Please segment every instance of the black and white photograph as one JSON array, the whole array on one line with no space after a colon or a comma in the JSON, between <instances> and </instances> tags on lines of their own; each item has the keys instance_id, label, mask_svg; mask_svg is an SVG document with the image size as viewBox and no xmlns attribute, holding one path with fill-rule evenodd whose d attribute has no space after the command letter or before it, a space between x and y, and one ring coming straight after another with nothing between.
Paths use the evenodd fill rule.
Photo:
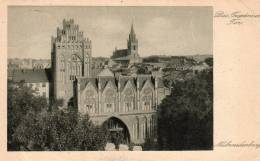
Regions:
<instances>
[{"instance_id":1,"label":"black and white photograph","mask_svg":"<svg viewBox=\"0 0 260 161\"><path fill-rule=\"evenodd\" d=\"M7 151L192 151L196 150L213 151L213 97L213 6L207 6L8 6L7 15L7 127Z\"/></svg>"}]
</instances>

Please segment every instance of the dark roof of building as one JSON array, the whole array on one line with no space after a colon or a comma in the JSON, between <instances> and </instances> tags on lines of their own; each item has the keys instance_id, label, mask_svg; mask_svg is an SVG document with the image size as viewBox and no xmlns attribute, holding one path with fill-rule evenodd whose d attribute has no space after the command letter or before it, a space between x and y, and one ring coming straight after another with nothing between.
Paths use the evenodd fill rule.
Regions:
<instances>
[{"instance_id":1,"label":"dark roof of building","mask_svg":"<svg viewBox=\"0 0 260 161\"><path fill-rule=\"evenodd\" d=\"M126 56L129 55L127 53L127 49L120 49L118 50L119 49L115 50L112 56L111 55L111 59L116 60L127 60L130 59Z\"/></svg>"},{"instance_id":2,"label":"dark roof of building","mask_svg":"<svg viewBox=\"0 0 260 161\"><path fill-rule=\"evenodd\" d=\"M51 81L51 69L24 69L20 70L15 70L13 74L13 81L18 83L19 82L32 83L49 82Z\"/></svg>"},{"instance_id":3,"label":"dark roof of building","mask_svg":"<svg viewBox=\"0 0 260 161\"><path fill-rule=\"evenodd\" d=\"M130 57L128 56L125 56L116 58L112 59L115 61L129 61L130 59Z\"/></svg>"}]
</instances>

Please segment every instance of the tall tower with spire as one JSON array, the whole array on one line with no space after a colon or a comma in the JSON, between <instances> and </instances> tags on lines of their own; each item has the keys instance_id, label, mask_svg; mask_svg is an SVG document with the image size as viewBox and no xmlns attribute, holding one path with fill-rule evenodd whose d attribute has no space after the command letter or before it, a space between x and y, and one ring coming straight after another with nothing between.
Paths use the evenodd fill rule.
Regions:
<instances>
[{"instance_id":1,"label":"tall tower with spire","mask_svg":"<svg viewBox=\"0 0 260 161\"><path fill-rule=\"evenodd\" d=\"M132 22L131 29L129 36L129 39L127 40L128 52L129 55L138 55L138 38L137 40L136 35L134 29L133 24Z\"/></svg>"},{"instance_id":2,"label":"tall tower with spire","mask_svg":"<svg viewBox=\"0 0 260 161\"><path fill-rule=\"evenodd\" d=\"M136 63L140 63L142 62L142 58L140 58L138 51L138 40L135 33L133 25L133 22L131 25L131 29L128 37L127 44L127 49L119 49L119 50L116 48L111 57L112 60L118 63L125 65L131 65Z\"/></svg>"}]
</instances>

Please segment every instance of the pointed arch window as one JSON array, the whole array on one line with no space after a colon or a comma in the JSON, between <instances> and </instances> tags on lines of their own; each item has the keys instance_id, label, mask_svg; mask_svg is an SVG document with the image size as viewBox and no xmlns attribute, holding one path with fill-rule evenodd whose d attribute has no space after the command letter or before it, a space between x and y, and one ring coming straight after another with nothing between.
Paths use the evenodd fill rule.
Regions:
<instances>
[{"instance_id":1,"label":"pointed arch window","mask_svg":"<svg viewBox=\"0 0 260 161\"><path fill-rule=\"evenodd\" d=\"M116 91L112 89L108 89L105 93L104 96L104 100L105 98L104 103L104 112L107 113L115 112L115 108L116 96Z\"/></svg>"},{"instance_id":2,"label":"pointed arch window","mask_svg":"<svg viewBox=\"0 0 260 161\"><path fill-rule=\"evenodd\" d=\"M65 77L65 59L63 55L60 55L59 60L59 62L60 66L59 64L60 68L60 72L59 70L60 74L59 73L60 76L60 80L63 81L65 80L64 75Z\"/></svg>"},{"instance_id":3,"label":"pointed arch window","mask_svg":"<svg viewBox=\"0 0 260 161\"><path fill-rule=\"evenodd\" d=\"M96 111L96 94L92 89L91 91L90 89L86 91L85 94L84 104L85 110L87 113L95 113Z\"/></svg>"},{"instance_id":4,"label":"pointed arch window","mask_svg":"<svg viewBox=\"0 0 260 161\"><path fill-rule=\"evenodd\" d=\"M134 93L132 89L130 88L126 88L128 89L125 89L124 96L124 100L123 98L124 102L124 112L129 112L134 110Z\"/></svg>"},{"instance_id":5,"label":"pointed arch window","mask_svg":"<svg viewBox=\"0 0 260 161\"><path fill-rule=\"evenodd\" d=\"M152 105L153 93L152 89L148 88L147 88L143 90L142 97L142 110L147 111L152 110Z\"/></svg>"}]
</instances>

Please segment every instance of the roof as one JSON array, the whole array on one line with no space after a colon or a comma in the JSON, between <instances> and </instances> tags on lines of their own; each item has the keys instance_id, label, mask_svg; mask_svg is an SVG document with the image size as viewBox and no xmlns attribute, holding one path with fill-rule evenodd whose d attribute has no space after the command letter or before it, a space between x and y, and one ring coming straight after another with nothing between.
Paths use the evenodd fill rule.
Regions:
<instances>
[{"instance_id":1,"label":"roof","mask_svg":"<svg viewBox=\"0 0 260 161\"><path fill-rule=\"evenodd\" d=\"M120 49L118 50L119 49L115 50L111 58L113 59L121 57L123 57L127 56L127 50L129 49Z\"/></svg>"},{"instance_id":2,"label":"roof","mask_svg":"<svg viewBox=\"0 0 260 161\"><path fill-rule=\"evenodd\" d=\"M92 68L92 69L91 73L92 77L96 77L103 69L104 68Z\"/></svg>"},{"instance_id":3,"label":"roof","mask_svg":"<svg viewBox=\"0 0 260 161\"><path fill-rule=\"evenodd\" d=\"M35 83L46 82L50 82L51 80L51 69L25 69L21 70L15 70L13 74L13 81L18 83L24 81L26 83Z\"/></svg>"},{"instance_id":4,"label":"roof","mask_svg":"<svg viewBox=\"0 0 260 161\"><path fill-rule=\"evenodd\" d=\"M129 61L131 59L127 56L123 56L125 57L121 57L113 59L115 61Z\"/></svg>"},{"instance_id":5,"label":"roof","mask_svg":"<svg viewBox=\"0 0 260 161\"><path fill-rule=\"evenodd\" d=\"M97 74L98 77L105 77L103 76L108 77L106 76L113 77L114 75L114 74L110 69L106 68L104 69Z\"/></svg>"}]
</instances>

